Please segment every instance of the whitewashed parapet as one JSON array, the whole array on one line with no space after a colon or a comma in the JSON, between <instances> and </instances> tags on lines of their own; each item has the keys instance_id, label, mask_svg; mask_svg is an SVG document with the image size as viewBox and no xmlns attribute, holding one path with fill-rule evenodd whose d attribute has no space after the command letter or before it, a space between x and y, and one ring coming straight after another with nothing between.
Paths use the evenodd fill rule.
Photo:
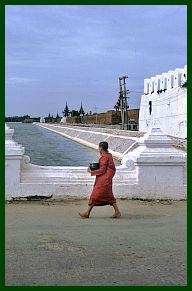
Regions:
<instances>
[{"instance_id":1,"label":"whitewashed parapet","mask_svg":"<svg viewBox=\"0 0 192 291\"><path fill-rule=\"evenodd\" d=\"M122 198L155 199L171 199L178 200L186 198L185 193L184 176L185 154L181 151L172 147L172 140L168 137L158 128L151 128L147 134L138 140L138 146L123 157L122 161L122 165L117 167L117 171L114 180L114 193L117 198ZM71 197L81 199L89 196L94 183L94 178L88 174L85 167L69 167L39 166L30 163L30 158L24 155L24 148L16 143L12 140L13 130L6 127L6 198L8 201L12 197L35 195L48 195L52 194L54 198L60 197L65 199Z\"/></svg>"},{"instance_id":2,"label":"whitewashed parapet","mask_svg":"<svg viewBox=\"0 0 192 291\"><path fill-rule=\"evenodd\" d=\"M154 92L154 82L156 78L155 77L151 77L149 83L149 94L155 93Z\"/></svg>"},{"instance_id":3,"label":"whitewashed parapet","mask_svg":"<svg viewBox=\"0 0 192 291\"><path fill-rule=\"evenodd\" d=\"M173 87L176 88L181 86L182 84L182 76L184 73L184 69L176 69L174 73Z\"/></svg>"},{"instance_id":4,"label":"whitewashed parapet","mask_svg":"<svg viewBox=\"0 0 192 291\"><path fill-rule=\"evenodd\" d=\"M169 90L173 88L174 82L174 75L175 71L168 71L167 78L167 90Z\"/></svg>"},{"instance_id":5,"label":"whitewashed parapet","mask_svg":"<svg viewBox=\"0 0 192 291\"><path fill-rule=\"evenodd\" d=\"M144 80L144 94L149 94L149 84L150 80L151 79L147 78L145 79Z\"/></svg>"},{"instance_id":6,"label":"whitewashed parapet","mask_svg":"<svg viewBox=\"0 0 192 291\"><path fill-rule=\"evenodd\" d=\"M23 147L17 143L12 139L14 133L14 129L10 129L5 123L5 172L6 178L5 176L6 182L6 195L11 195L11 192L12 194L14 189L14 193L20 193L21 172L21 165L24 154L24 147Z\"/></svg>"},{"instance_id":7,"label":"whitewashed parapet","mask_svg":"<svg viewBox=\"0 0 192 291\"><path fill-rule=\"evenodd\" d=\"M160 87L161 75L156 75L154 82L154 92L158 92L160 89Z\"/></svg>"},{"instance_id":8,"label":"whitewashed parapet","mask_svg":"<svg viewBox=\"0 0 192 291\"><path fill-rule=\"evenodd\" d=\"M160 90L162 90L163 91L167 89L167 73L163 73L160 78Z\"/></svg>"},{"instance_id":9,"label":"whitewashed parapet","mask_svg":"<svg viewBox=\"0 0 192 291\"><path fill-rule=\"evenodd\" d=\"M187 78L187 65L185 65L184 70L182 73L181 78L181 84L184 84L186 82Z\"/></svg>"},{"instance_id":10,"label":"whitewashed parapet","mask_svg":"<svg viewBox=\"0 0 192 291\"><path fill-rule=\"evenodd\" d=\"M145 95L159 92L161 90L171 90L172 88L176 88L181 87L183 83L187 80L187 66L183 67L185 68L178 68L174 70L171 70L166 73L162 73L161 75L157 75L154 77L144 79L144 93Z\"/></svg>"},{"instance_id":11,"label":"whitewashed parapet","mask_svg":"<svg viewBox=\"0 0 192 291\"><path fill-rule=\"evenodd\" d=\"M153 126L158 124L163 131L165 133L174 137L183 138L187 138L187 129L187 100L187 65L183 68L178 68L174 70L163 73L150 78L144 79L144 93L141 97L140 109L139 116L139 131L147 132L149 128Z\"/></svg>"}]
</instances>

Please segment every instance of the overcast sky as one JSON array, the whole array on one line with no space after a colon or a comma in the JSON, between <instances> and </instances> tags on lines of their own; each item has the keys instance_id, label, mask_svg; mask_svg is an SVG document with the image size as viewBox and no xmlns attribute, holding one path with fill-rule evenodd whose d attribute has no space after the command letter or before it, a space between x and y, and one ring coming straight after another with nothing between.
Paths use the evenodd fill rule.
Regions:
<instances>
[{"instance_id":1,"label":"overcast sky","mask_svg":"<svg viewBox=\"0 0 192 291\"><path fill-rule=\"evenodd\" d=\"M86 112L93 110L94 106L98 107L98 112L113 109L118 97L118 77L128 74L127 87L131 92L129 100L130 108L139 108L140 98L143 91L143 79L177 68L182 67L186 64L186 51L187 47L186 32L186 6L157 6L140 5L134 6L85 6L66 5L29 6L12 5L6 7L6 116L28 114L32 116L47 116L49 112L54 114L61 113L67 100L70 109L79 109L82 102Z\"/></svg>"}]
</instances>

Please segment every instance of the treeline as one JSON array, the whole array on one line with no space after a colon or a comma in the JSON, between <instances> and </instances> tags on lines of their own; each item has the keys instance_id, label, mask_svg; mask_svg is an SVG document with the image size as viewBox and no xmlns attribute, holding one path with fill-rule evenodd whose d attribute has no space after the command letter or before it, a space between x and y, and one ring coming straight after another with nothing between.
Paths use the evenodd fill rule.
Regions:
<instances>
[{"instance_id":1,"label":"treeline","mask_svg":"<svg viewBox=\"0 0 192 291\"><path fill-rule=\"evenodd\" d=\"M22 122L27 123L38 122L40 121L40 117L30 117L29 115L25 115L23 116L19 116L5 117L5 122Z\"/></svg>"}]
</instances>

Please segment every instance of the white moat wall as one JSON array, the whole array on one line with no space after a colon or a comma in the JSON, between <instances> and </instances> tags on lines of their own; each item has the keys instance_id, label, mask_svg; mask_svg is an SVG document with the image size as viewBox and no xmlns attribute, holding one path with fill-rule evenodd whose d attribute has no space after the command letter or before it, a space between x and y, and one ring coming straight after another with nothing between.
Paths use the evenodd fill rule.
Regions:
<instances>
[{"instance_id":1,"label":"white moat wall","mask_svg":"<svg viewBox=\"0 0 192 291\"><path fill-rule=\"evenodd\" d=\"M163 132L169 135L181 138L187 138L187 89L181 87L187 80L187 65L183 68L179 69L158 75L149 79L144 79L144 93L141 97L140 111L139 118L139 130L145 132L153 125L160 127ZM151 108L152 110L150 115L149 106L150 100L152 103Z\"/></svg>"},{"instance_id":2,"label":"white moat wall","mask_svg":"<svg viewBox=\"0 0 192 291\"><path fill-rule=\"evenodd\" d=\"M153 127L148 130L147 134L137 140L137 147L132 147L128 152L120 153L122 157L122 165L117 167L117 171L113 181L113 189L114 193L117 198L121 198L160 199L171 199L178 200L186 198L184 180L185 153L173 147L171 139L162 133L159 128ZM89 196L94 183L94 178L86 171L86 167L67 167L39 166L30 163L30 158L24 155L24 148L15 142L12 138L14 130L5 126L6 136L6 198L8 201L12 197L24 197L30 195L48 195L53 194L53 198L85 198ZM71 129L67 129L69 135ZM90 146L90 143L85 145ZM83 136L85 137L85 131ZM116 137L118 143L118 137Z\"/></svg>"}]
</instances>

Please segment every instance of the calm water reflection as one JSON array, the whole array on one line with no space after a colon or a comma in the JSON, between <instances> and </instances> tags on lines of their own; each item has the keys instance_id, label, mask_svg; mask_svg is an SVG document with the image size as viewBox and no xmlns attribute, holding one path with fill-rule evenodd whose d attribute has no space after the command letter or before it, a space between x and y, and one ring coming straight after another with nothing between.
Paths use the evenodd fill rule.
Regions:
<instances>
[{"instance_id":1,"label":"calm water reflection","mask_svg":"<svg viewBox=\"0 0 192 291\"><path fill-rule=\"evenodd\" d=\"M97 151L84 146L77 143L69 140L53 132L49 131L34 124L10 123L7 125L15 130L13 139L25 147L25 154L30 156L31 162L38 165L67 166L87 166L90 162L94 161L98 161L99 155ZM115 161L118 166L119 162Z\"/></svg>"}]
</instances>

